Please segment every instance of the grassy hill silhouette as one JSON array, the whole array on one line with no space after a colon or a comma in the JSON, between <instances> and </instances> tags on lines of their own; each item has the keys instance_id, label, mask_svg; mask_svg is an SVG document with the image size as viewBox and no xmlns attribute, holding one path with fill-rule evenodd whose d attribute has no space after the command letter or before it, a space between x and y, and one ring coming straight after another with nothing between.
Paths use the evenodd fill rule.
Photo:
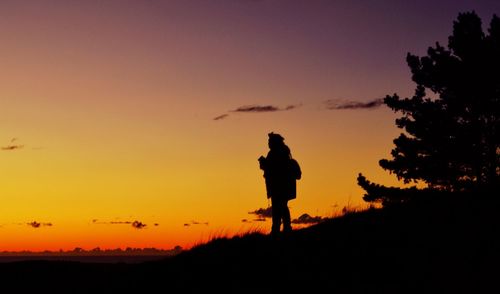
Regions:
<instances>
[{"instance_id":1,"label":"grassy hill silhouette","mask_svg":"<svg viewBox=\"0 0 500 294\"><path fill-rule=\"evenodd\" d=\"M451 199L416 201L410 204L347 214L292 233L277 239L258 233L230 238L219 238L167 259L136 264L107 264L49 261L31 261L0 264L0 277L4 289L15 289L18 294L28 291L44 291L74 293L194 293L220 292L233 293L321 291L327 293L497 293L500 288L497 282L500 272L500 250L498 203L485 205L475 202L470 204L467 194Z\"/></svg>"}]
</instances>

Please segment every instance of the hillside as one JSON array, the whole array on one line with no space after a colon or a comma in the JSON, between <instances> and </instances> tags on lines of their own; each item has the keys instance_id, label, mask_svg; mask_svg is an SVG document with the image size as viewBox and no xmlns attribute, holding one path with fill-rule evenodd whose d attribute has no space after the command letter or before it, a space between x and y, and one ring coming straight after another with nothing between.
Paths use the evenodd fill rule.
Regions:
<instances>
[{"instance_id":1,"label":"hillside","mask_svg":"<svg viewBox=\"0 0 500 294\"><path fill-rule=\"evenodd\" d=\"M123 292L156 292L155 288L162 289L165 293L200 292L213 291L235 293L268 292L274 290L295 292L317 290L335 293L451 293L456 292L497 293L500 288L496 282L500 273L499 265L500 255L498 205L472 205L464 198L452 202L446 201L436 202L431 205L425 202L409 205L348 214L305 229L295 231L290 235L277 239L257 233L229 239L221 238L164 260L133 265L127 264L86 264L71 262L23 262L0 265L0 275L4 287L38 290L45 289L70 293Z\"/></svg>"}]
</instances>

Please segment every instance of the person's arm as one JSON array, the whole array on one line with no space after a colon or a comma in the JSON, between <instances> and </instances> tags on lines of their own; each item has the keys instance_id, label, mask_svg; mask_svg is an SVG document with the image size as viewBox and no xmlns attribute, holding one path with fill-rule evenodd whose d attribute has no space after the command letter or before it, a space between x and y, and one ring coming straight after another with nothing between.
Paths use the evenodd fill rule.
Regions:
<instances>
[{"instance_id":1,"label":"person's arm","mask_svg":"<svg viewBox=\"0 0 500 294\"><path fill-rule=\"evenodd\" d=\"M260 169L265 171L266 169L266 158L264 156L260 156L258 160L259 161L259 165Z\"/></svg>"}]
</instances>

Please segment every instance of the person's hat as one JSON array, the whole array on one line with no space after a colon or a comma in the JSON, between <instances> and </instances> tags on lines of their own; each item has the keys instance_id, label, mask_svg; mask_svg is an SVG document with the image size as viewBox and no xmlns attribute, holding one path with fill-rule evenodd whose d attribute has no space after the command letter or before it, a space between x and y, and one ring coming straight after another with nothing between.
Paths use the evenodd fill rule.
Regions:
<instances>
[{"instance_id":1,"label":"person's hat","mask_svg":"<svg viewBox=\"0 0 500 294\"><path fill-rule=\"evenodd\" d=\"M272 132L268 134L269 138L269 140L285 141L284 140L284 138L279 134L277 134Z\"/></svg>"}]
</instances>

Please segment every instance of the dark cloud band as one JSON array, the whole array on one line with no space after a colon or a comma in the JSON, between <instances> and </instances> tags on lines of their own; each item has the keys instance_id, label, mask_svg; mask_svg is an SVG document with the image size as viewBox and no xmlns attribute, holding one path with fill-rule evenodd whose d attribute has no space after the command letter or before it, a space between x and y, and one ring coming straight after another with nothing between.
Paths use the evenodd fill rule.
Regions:
<instances>
[{"instance_id":1,"label":"dark cloud band","mask_svg":"<svg viewBox=\"0 0 500 294\"><path fill-rule=\"evenodd\" d=\"M256 113L263 112L267 112L286 111L291 110L296 108L300 106L301 105L289 105L283 108L271 105L245 105L247 106L242 106L235 109L230 112L240 112L247 113L258 112Z\"/></svg>"},{"instance_id":2,"label":"dark cloud band","mask_svg":"<svg viewBox=\"0 0 500 294\"><path fill-rule=\"evenodd\" d=\"M249 214L253 214L257 216L259 220L267 218L272 218L272 207L267 207L269 208L260 208L254 211L248 212Z\"/></svg>"},{"instance_id":3,"label":"dark cloud band","mask_svg":"<svg viewBox=\"0 0 500 294\"><path fill-rule=\"evenodd\" d=\"M204 225L208 226L209 224L209 222L202 222L196 221L192 221L189 223L184 223L184 226L187 227L194 225Z\"/></svg>"},{"instance_id":4,"label":"dark cloud band","mask_svg":"<svg viewBox=\"0 0 500 294\"><path fill-rule=\"evenodd\" d=\"M7 145L9 146L5 146L1 147L1 150L6 151L11 151L24 148L24 145Z\"/></svg>"},{"instance_id":5,"label":"dark cloud band","mask_svg":"<svg viewBox=\"0 0 500 294\"><path fill-rule=\"evenodd\" d=\"M372 109L377 108L383 105L384 103L383 98L378 98L367 102L353 101L331 100L329 100L325 102L326 106L327 109L334 110L344 110L367 109Z\"/></svg>"},{"instance_id":6,"label":"dark cloud band","mask_svg":"<svg viewBox=\"0 0 500 294\"><path fill-rule=\"evenodd\" d=\"M216 121L218 120L222 120L228 117L230 115L228 114L223 114L218 116L214 118L212 119Z\"/></svg>"},{"instance_id":7,"label":"dark cloud band","mask_svg":"<svg viewBox=\"0 0 500 294\"><path fill-rule=\"evenodd\" d=\"M36 221L31 221L33 222L28 222L27 225L32 227L33 228L39 228L43 226L53 226L53 224L49 222L45 223L41 223Z\"/></svg>"},{"instance_id":8,"label":"dark cloud band","mask_svg":"<svg viewBox=\"0 0 500 294\"><path fill-rule=\"evenodd\" d=\"M148 225L138 220L132 221L115 221L103 222L93 218L92 223L96 224L111 225L118 225L125 224L130 225L134 228L138 229L142 229L146 227ZM158 224L155 224L155 226L158 226Z\"/></svg>"},{"instance_id":9,"label":"dark cloud band","mask_svg":"<svg viewBox=\"0 0 500 294\"><path fill-rule=\"evenodd\" d=\"M228 111L230 112L235 113L261 113L270 112L287 111L292 110L301 106L300 104L298 105L289 105L285 107L281 108L273 105L249 105L241 106L233 110ZM218 116L212 119L216 121L225 119L230 115L226 113Z\"/></svg>"},{"instance_id":10,"label":"dark cloud band","mask_svg":"<svg viewBox=\"0 0 500 294\"><path fill-rule=\"evenodd\" d=\"M243 106L239 107L234 110L230 111L233 112L242 112L246 113L253 112L273 112L281 110L281 109L275 106L269 105L246 105L248 106Z\"/></svg>"}]
</instances>

